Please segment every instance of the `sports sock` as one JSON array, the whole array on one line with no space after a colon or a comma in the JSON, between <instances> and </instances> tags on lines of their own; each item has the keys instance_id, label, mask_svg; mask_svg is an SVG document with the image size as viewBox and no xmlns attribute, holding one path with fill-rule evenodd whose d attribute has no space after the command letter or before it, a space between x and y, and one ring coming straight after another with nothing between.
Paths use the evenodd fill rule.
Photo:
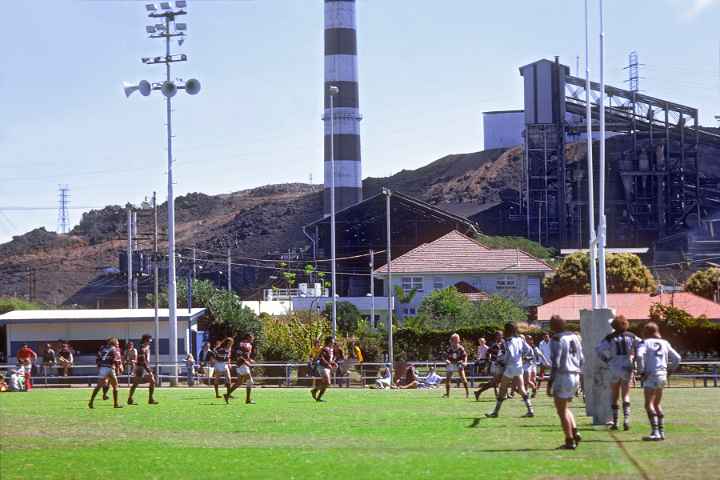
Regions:
<instances>
[{"instance_id":1,"label":"sports sock","mask_svg":"<svg viewBox=\"0 0 720 480\"><path fill-rule=\"evenodd\" d=\"M611 405L612 413L612 419L613 425L617 426L618 422L619 410L619 405L617 404L613 404Z\"/></svg>"},{"instance_id":2,"label":"sports sock","mask_svg":"<svg viewBox=\"0 0 720 480\"><path fill-rule=\"evenodd\" d=\"M656 417L657 419L657 428L660 434L663 435L664 433L664 414L662 413L658 413Z\"/></svg>"},{"instance_id":3,"label":"sports sock","mask_svg":"<svg viewBox=\"0 0 720 480\"><path fill-rule=\"evenodd\" d=\"M630 402L623 402L623 409L624 421L625 423L629 423L630 416L631 412L631 406Z\"/></svg>"},{"instance_id":4,"label":"sports sock","mask_svg":"<svg viewBox=\"0 0 720 480\"><path fill-rule=\"evenodd\" d=\"M128 397L128 401L129 403L131 399L132 400L134 393L137 387L137 385L132 385L130 389L129 395Z\"/></svg>"},{"instance_id":5,"label":"sports sock","mask_svg":"<svg viewBox=\"0 0 720 480\"><path fill-rule=\"evenodd\" d=\"M533 407L530 399L528 395L524 393L523 397L523 401L526 406L528 410L528 412L532 412L533 411Z\"/></svg>"},{"instance_id":6,"label":"sports sock","mask_svg":"<svg viewBox=\"0 0 720 480\"><path fill-rule=\"evenodd\" d=\"M151 401L153 400L154 390L154 385L150 384L152 385L149 385L149 401Z\"/></svg>"},{"instance_id":7,"label":"sports sock","mask_svg":"<svg viewBox=\"0 0 720 480\"><path fill-rule=\"evenodd\" d=\"M502 398L498 397L496 401L496 405L493 411L493 414L498 414L501 408L504 398Z\"/></svg>"},{"instance_id":8,"label":"sports sock","mask_svg":"<svg viewBox=\"0 0 720 480\"><path fill-rule=\"evenodd\" d=\"M112 392L113 398L114 406L118 406L118 391L117 389L113 389L113 394Z\"/></svg>"},{"instance_id":9,"label":"sports sock","mask_svg":"<svg viewBox=\"0 0 720 480\"><path fill-rule=\"evenodd\" d=\"M648 416L651 428L651 434L656 434L658 431L658 416L654 413L656 412L648 412Z\"/></svg>"},{"instance_id":10,"label":"sports sock","mask_svg":"<svg viewBox=\"0 0 720 480\"><path fill-rule=\"evenodd\" d=\"M248 386L247 388L246 386L246 402L250 402L251 400L251 396L252 388Z\"/></svg>"},{"instance_id":11,"label":"sports sock","mask_svg":"<svg viewBox=\"0 0 720 480\"><path fill-rule=\"evenodd\" d=\"M91 395L91 398L89 403L91 404L93 403L96 396L99 390L99 387L96 387L93 391Z\"/></svg>"},{"instance_id":12,"label":"sports sock","mask_svg":"<svg viewBox=\"0 0 720 480\"><path fill-rule=\"evenodd\" d=\"M102 387L103 395L103 397L106 397L109 389L109 384L108 386L107 384Z\"/></svg>"}]
</instances>

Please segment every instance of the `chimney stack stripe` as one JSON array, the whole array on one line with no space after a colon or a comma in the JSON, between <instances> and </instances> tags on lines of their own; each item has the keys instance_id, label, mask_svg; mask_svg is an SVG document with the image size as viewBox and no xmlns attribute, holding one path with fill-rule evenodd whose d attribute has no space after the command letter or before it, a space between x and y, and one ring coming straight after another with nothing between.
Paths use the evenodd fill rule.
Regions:
<instances>
[{"instance_id":1,"label":"chimney stack stripe","mask_svg":"<svg viewBox=\"0 0 720 480\"><path fill-rule=\"evenodd\" d=\"M324 176L325 180L324 211L327 215L330 211L330 187L332 182L330 167L332 141L335 167L335 207L337 211L362 201L362 184L361 155L359 97L355 0L324 0L325 25L324 40L325 45L324 120ZM331 128L329 86L338 86L339 94L333 98L333 119Z\"/></svg>"},{"instance_id":2,"label":"chimney stack stripe","mask_svg":"<svg viewBox=\"0 0 720 480\"><path fill-rule=\"evenodd\" d=\"M335 160L335 182L336 188L344 187L361 188L361 182L358 181L361 175L360 167L360 162L355 161ZM328 179L330 175L330 163L325 161L325 175Z\"/></svg>"},{"instance_id":3,"label":"chimney stack stripe","mask_svg":"<svg viewBox=\"0 0 720 480\"><path fill-rule=\"evenodd\" d=\"M325 57L325 80L337 82L340 81L357 82L357 55L329 55Z\"/></svg>"}]
</instances>

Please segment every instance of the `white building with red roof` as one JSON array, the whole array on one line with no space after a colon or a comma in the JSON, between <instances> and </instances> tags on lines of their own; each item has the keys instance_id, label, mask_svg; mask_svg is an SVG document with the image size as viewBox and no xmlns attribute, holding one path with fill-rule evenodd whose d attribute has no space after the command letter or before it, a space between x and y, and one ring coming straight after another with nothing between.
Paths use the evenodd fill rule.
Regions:
<instances>
[{"instance_id":1,"label":"white building with red roof","mask_svg":"<svg viewBox=\"0 0 720 480\"><path fill-rule=\"evenodd\" d=\"M622 315L632 322L648 321L651 307L656 304L678 307L694 317L704 316L713 322L720 322L720 305L712 301L689 292L675 292L656 295L648 293L611 293L607 295L608 307L614 310L617 315ZM549 302L539 307L537 317L539 322L549 322L551 315L558 315L567 320L579 322L579 312L583 309L592 309L591 296L587 294L573 294Z\"/></svg>"},{"instance_id":2,"label":"white building with red roof","mask_svg":"<svg viewBox=\"0 0 720 480\"><path fill-rule=\"evenodd\" d=\"M422 300L431 292L453 286L473 300L482 300L487 295L497 294L516 299L525 307L536 306L542 303L541 291L542 279L553 270L547 263L520 250L514 249L490 249L474 239L455 230L433 241L419 246L391 261L390 268L392 277L391 292L398 286L408 293L415 288L417 293L410 304L400 306L400 317L415 315ZM384 280L387 288L387 264L375 270L376 277Z\"/></svg>"}]
</instances>

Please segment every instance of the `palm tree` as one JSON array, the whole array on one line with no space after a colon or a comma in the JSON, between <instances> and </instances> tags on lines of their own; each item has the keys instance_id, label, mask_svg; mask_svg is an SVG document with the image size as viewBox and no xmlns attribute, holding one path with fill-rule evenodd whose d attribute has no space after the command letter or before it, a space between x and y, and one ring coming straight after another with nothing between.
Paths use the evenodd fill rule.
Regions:
<instances>
[{"instance_id":1,"label":"palm tree","mask_svg":"<svg viewBox=\"0 0 720 480\"><path fill-rule=\"evenodd\" d=\"M413 288L406 292L401 286L397 285L394 288L395 299L398 305L396 308L398 309L397 316L402 318L401 311L399 308L400 305L406 305L411 304L418 290L417 288Z\"/></svg>"}]
</instances>

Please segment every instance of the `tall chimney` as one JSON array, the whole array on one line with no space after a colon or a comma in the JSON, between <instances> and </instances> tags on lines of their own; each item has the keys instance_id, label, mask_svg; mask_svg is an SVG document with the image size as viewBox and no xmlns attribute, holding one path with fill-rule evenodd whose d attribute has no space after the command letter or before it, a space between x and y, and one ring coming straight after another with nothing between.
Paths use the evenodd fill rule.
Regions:
<instances>
[{"instance_id":1,"label":"tall chimney","mask_svg":"<svg viewBox=\"0 0 720 480\"><path fill-rule=\"evenodd\" d=\"M358 83L357 46L355 0L324 0L325 38L324 127L324 214L330 214L330 193L331 127L329 86L337 86L340 93L333 98L334 108L334 115L335 207L336 211L362 201L362 185L360 131L359 94Z\"/></svg>"}]
</instances>

